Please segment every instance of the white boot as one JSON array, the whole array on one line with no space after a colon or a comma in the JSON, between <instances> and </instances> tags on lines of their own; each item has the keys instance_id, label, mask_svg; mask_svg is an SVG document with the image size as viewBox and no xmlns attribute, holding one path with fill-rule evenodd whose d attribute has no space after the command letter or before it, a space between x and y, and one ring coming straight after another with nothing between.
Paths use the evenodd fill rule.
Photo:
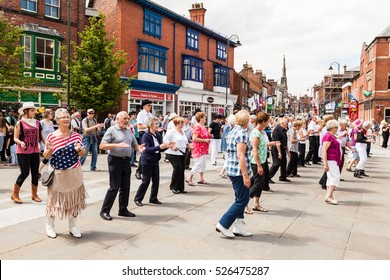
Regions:
<instances>
[{"instance_id":1,"label":"white boot","mask_svg":"<svg viewBox=\"0 0 390 280\"><path fill-rule=\"evenodd\" d=\"M56 231L55 233L54 222L54 217L46 217L46 232L48 237L52 238L56 238L57 236Z\"/></svg>"},{"instance_id":2,"label":"white boot","mask_svg":"<svg viewBox=\"0 0 390 280\"><path fill-rule=\"evenodd\" d=\"M229 231L223 226L219 223L216 226L216 231L221 233L227 238L234 238L235 236L234 234Z\"/></svg>"},{"instance_id":3,"label":"white boot","mask_svg":"<svg viewBox=\"0 0 390 280\"><path fill-rule=\"evenodd\" d=\"M78 220L74 217L69 217L69 231L72 236L76 238L81 238L82 236L80 232L76 226L76 221Z\"/></svg>"},{"instance_id":4,"label":"white boot","mask_svg":"<svg viewBox=\"0 0 390 280\"><path fill-rule=\"evenodd\" d=\"M249 237L253 235L253 234L245 230L245 224L244 219L239 219L237 218L233 224L233 229L232 231L234 235L238 236Z\"/></svg>"}]
</instances>

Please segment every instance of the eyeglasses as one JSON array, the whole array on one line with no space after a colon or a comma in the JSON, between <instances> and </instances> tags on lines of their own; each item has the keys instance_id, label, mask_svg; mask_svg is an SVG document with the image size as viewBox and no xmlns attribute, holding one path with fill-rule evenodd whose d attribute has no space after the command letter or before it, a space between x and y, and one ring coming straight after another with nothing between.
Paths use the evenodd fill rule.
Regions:
<instances>
[{"instance_id":1,"label":"eyeglasses","mask_svg":"<svg viewBox=\"0 0 390 280\"><path fill-rule=\"evenodd\" d=\"M96 114L94 112L90 112L87 114L92 114L90 115Z\"/></svg>"}]
</instances>

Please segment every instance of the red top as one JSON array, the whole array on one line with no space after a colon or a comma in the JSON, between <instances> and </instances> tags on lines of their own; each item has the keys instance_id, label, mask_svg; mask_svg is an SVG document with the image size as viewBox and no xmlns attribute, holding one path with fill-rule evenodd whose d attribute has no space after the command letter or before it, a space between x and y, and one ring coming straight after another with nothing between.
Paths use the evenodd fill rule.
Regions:
<instances>
[{"instance_id":1,"label":"red top","mask_svg":"<svg viewBox=\"0 0 390 280\"><path fill-rule=\"evenodd\" d=\"M34 127L30 125L22 119L21 118L20 123L21 128L23 131L23 135L20 140L24 142L26 146L25 150L18 144L16 149L16 153L19 154L28 154L39 153L40 151L40 144L39 146L40 138L40 124L38 120L36 120L36 126Z\"/></svg>"},{"instance_id":2,"label":"red top","mask_svg":"<svg viewBox=\"0 0 390 280\"><path fill-rule=\"evenodd\" d=\"M194 158L198 158L202 156L203 155L208 154L209 144L210 143L193 141L192 157ZM204 139L210 139L210 135L207 128L198 124L193 128L192 135L197 134L199 138Z\"/></svg>"}]
</instances>

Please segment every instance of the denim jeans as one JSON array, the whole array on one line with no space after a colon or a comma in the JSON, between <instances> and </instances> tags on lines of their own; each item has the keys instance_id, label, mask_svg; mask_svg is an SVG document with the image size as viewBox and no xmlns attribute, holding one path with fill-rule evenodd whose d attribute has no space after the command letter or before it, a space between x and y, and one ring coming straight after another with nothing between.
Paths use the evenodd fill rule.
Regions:
<instances>
[{"instance_id":1,"label":"denim jeans","mask_svg":"<svg viewBox=\"0 0 390 280\"><path fill-rule=\"evenodd\" d=\"M236 218L244 218L244 212L245 208L249 201L249 188L245 187L242 176L229 176L232 183L235 194L235 200L234 202L227 211L221 218L219 222L222 226L228 229L234 222Z\"/></svg>"},{"instance_id":2,"label":"denim jeans","mask_svg":"<svg viewBox=\"0 0 390 280\"><path fill-rule=\"evenodd\" d=\"M86 154L79 160L81 160L81 164L83 165L90 150L92 151L92 156L90 168L92 170L96 169L96 167L98 152L97 138L93 136L87 137L89 136L87 136L83 138L83 146L84 146L86 150Z\"/></svg>"}]
</instances>

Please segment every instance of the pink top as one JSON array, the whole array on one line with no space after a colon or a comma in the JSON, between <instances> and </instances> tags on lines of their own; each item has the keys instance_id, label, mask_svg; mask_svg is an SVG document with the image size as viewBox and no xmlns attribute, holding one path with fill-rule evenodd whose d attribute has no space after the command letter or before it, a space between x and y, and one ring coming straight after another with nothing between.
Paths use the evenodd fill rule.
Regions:
<instances>
[{"instance_id":1,"label":"pink top","mask_svg":"<svg viewBox=\"0 0 390 280\"><path fill-rule=\"evenodd\" d=\"M20 126L21 124L23 130L23 134L21 135L20 140L24 142L26 144L26 148L24 149L18 144L16 149L16 153L19 154L28 154L39 153L40 151L40 144L39 146L40 138L40 124L38 120L36 120L36 127L31 126L22 119L20 121Z\"/></svg>"},{"instance_id":2,"label":"pink top","mask_svg":"<svg viewBox=\"0 0 390 280\"><path fill-rule=\"evenodd\" d=\"M210 143L203 142L199 142L193 141L192 157L194 158L198 158L206 154L208 154L209 144ZM192 135L197 134L199 138L204 139L210 139L210 135L207 128L198 124L193 128Z\"/></svg>"},{"instance_id":3,"label":"pink top","mask_svg":"<svg viewBox=\"0 0 390 280\"><path fill-rule=\"evenodd\" d=\"M331 143L327 151L327 160L332 161L336 161L339 166L341 165L341 150L339 141L335 138L335 136L328 132L323 136L322 140L322 144L325 142L329 142Z\"/></svg>"}]
</instances>

